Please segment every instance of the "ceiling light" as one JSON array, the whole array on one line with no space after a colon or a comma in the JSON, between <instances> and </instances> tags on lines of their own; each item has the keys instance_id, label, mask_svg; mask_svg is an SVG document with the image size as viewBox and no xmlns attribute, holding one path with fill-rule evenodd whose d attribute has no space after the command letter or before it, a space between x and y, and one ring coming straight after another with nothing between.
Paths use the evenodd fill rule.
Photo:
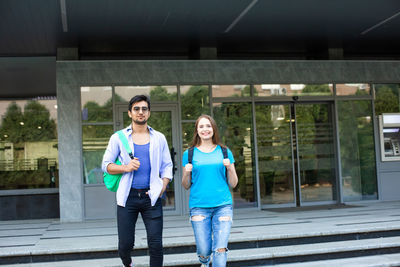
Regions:
<instances>
[{"instance_id":1,"label":"ceiling light","mask_svg":"<svg viewBox=\"0 0 400 267\"><path fill-rule=\"evenodd\" d=\"M400 15L400 11L390 17L369 28L365 30L362 33L361 31L361 35L364 35L373 30L388 22L393 19L399 15Z\"/></svg>"},{"instance_id":2,"label":"ceiling light","mask_svg":"<svg viewBox=\"0 0 400 267\"><path fill-rule=\"evenodd\" d=\"M67 0L60 0L61 17L61 19L63 30L64 32L68 32L67 18L66 9L66 3L65 1Z\"/></svg>"},{"instance_id":3,"label":"ceiling light","mask_svg":"<svg viewBox=\"0 0 400 267\"><path fill-rule=\"evenodd\" d=\"M240 14L228 27L224 32L224 33L228 33L242 18L258 1L259 0L253 0Z\"/></svg>"}]
</instances>

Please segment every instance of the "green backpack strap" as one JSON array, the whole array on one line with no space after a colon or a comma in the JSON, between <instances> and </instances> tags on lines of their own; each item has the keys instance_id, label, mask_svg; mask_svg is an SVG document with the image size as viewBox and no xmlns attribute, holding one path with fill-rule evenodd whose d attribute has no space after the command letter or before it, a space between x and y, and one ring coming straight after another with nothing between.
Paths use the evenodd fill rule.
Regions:
<instances>
[{"instance_id":1,"label":"green backpack strap","mask_svg":"<svg viewBox=\"0 0 400 267\"><path fill-rule=\"evenodd\" d=\"M133 159L134 158L127 139L123 132L123 130L120 130L117 132L122 143L125 149L128 153L131 159Z\"/></svg>"}]
</instances>

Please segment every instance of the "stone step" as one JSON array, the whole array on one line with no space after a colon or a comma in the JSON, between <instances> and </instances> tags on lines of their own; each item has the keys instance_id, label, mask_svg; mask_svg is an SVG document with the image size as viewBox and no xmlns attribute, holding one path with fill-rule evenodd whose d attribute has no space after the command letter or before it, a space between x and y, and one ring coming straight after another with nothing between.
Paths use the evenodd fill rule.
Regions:
<instances>
[{"instance_id":1,"label":"stone step","mask_svg":"<svg viewBox=\"0 0 400 267\"><path fill-rule=\"evenodd\" d=\"M48 239L48 243L43 240L41 246L35 246L34 250L24 247L19 247L2 248L0 255L0 264L7 264L37 262L49 262L109 258L118 257L116 246L103 246L107 243L111 243L109 239L116 240L116 235L104 237L100 242L87 241L81 237L77 239L73 238L68 238L64 239L63 246L51 249L53 239ZM242 237L230 239L229 247L231 251L246 249L261 248L274 248L304 245L317 246L321 243L330 243L342 241L352 241L379 238L395 237L400 236L400 230L396 229L389 229L386 231L380 230L379 231L343 233L332 233L328 234L314 233L317 235L308 235L281 236L268 239L253 237L250 234L245 241ZM192 235L172 242L170 241L164 242L164 251L165 255L172 254L191 253L195 253L195 245ZM135 257L144 256L148 254L146 240L142 238L136 245L133 255Z\"/></svg>"},{"instance_id":2,"label":"stone step","mask_svg":"<svg viewBox=\"0 0 400 267\"><path fill-rule=\"evenodd\" d=\"M329 260L324 260L311 262L307 262L284 264L278 264L273 266L278 267L331 267L335 266L352 267L391 267L400 266L400 253L396 253L394 254L388 254L371 256L355 257L350 258ZM268 265L258 266L256 267L263 267Z\"/></svg>"},{"instance_id":3,"label":"stone step","mask_svg":"<svg viewBox=\"0 0 400 267\"><path fill-rule=\"evenodd\" d=\"M360 240L329 242L314 244L308 244L284 246L246 249L236 249L230 250L228 258L229 262L228 266L263 266L274 265L282 267L285 266L348 266L346 265L329 265L329 263L344 263L355 264L354 266L400 266L400 237L386 237ZM91 266L104 267L112 267L121 266L121 262L119 258L107 258L105 259L75 260L67 261L28 263L21 265L2 265L5 266L30 266L34 267L59 266L67 267L78 266L87 267ZM199 266L196 253L181 253L179 254L167 254L164 258L164 266ZM133 259L136 267L148 267L149 256L138 256ZM360 263L368 263L368 265L360 265Z\"/></svg>"}]
</instances>

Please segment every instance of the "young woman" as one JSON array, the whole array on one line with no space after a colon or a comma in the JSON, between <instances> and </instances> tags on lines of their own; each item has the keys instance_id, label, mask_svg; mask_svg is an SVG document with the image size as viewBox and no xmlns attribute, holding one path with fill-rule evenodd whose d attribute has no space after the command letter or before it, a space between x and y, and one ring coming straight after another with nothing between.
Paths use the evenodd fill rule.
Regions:
<instances>
[{"instance_id":1,"label":"young woman","mask_svg":"<svg viewBox=\"0 0 400 267\"><path fill-rule=\"evenodd\" d=\"M224 159L222 147L220 143L216 122L209 115L202 115L196 120L192 144L193 152L192 163L189 163L189 150L185 151L183 158L183 172L182 185L186 190L190 189L190 195L189 204L191 221L195 237L197 249L197 253L202 266L209 266L211 253L213 256L213 267L219 267L226 266L227 256L227 249L228 240L232 223L232 198L229 187L234 187L238 184L238 179L234 165L234 159L231 151L227 149L228 158Z\"/></svg>"}]
</instances>

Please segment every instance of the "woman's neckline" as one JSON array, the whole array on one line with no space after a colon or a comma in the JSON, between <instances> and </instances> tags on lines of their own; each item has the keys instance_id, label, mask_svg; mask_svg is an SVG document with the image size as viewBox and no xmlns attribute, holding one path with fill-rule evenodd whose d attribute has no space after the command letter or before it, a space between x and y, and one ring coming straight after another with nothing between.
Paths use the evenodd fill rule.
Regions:
<instances>
[{"instance_id":1,"label":"woman's neckline","mask_svg":"<svg viewBox=\"0 0 400 267\"><path fill-rule=\"evenodd\" d=\"M210 153L214 152L218 145L214 145L211 150L204 151L202 150L198 147L196 147L200 152L205 153Z\"/></svg>"}]
</instances>

